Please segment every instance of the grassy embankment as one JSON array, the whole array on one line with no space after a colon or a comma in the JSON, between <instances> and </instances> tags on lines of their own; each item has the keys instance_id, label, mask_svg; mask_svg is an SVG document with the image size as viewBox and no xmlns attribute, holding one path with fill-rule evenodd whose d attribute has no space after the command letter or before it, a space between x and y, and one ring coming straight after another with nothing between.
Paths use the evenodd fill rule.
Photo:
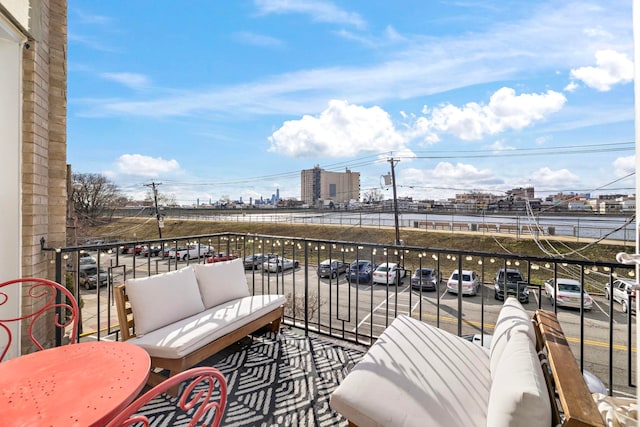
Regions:
<instances>
[{"instance_id":1,"label":"grassy embankment","mask_svg":"<svg viewBox=\"0 0 640 427\"><path fill-rule=\"evenodd\" d=\"M379 243L389 243L394 241L395 233L393 228L325 225L305 225L274 223L250 223L173 220L165 220L165 225L162 231L164 238L228 232L260 234L288 237L299 237L352 242ZM454 249L545 257L548 256L530 236L510 234L435 230L401 229L401 237L407 246L413 246L444 249ZM554 253L554 248L561 254L566 254L578 249L586 248L565 257L570 259L593 260L614 262L616 253L621 251L634 252L635 248L631 241L626 244L607 241L588 246L590 241L586 239L564 238L557 235L540 243L547 252ZM155 219L146 219L124 218L115 220L91 231L92 238L119 239L128 241L158 238L158 229Z\"/></svg>"},{"instance_id":2,"label":"grassy embankment","mask_svg":"<svg viewBox=\"0 0 640 427\"><path fill-rule=\"evenodd\" d=\"M620 251L635 252L634 243L605 241L594 244L586 239L565 238L558 236L536 243L530 236L510 234L435 230L402 229L401 236L407 246L436 249L454 249L507 255L511 254L538 257L548 257L555 249L561 254L570 254L563 258L583 261L596 261L615 262L615 255ZM389 243L394 241L395 233L394 228L326 225L305 225L274 223L249 223L182 220L166 220L162 233L164 238L174 238L221 233L255 234L294 238L303 238L334 241L365 243ZM94 229L85 237L105 240L118 239L126 241L144 241L158 238L158 230L155 218L141 219L123 218ZM585 287L591 293L602 293L608 274L602 271L597 274L590 274L585 277ZM430 266L434 263L430 256L420 259L419 251L408 251L404 256L404 264L410 270L422 265ZM553 266L541 266L530 271L529 283L540 285L554 274ZM497 270L505 265L503 259L493 263L485 261L482 269L484 282L491 281ZM458 260L442 256L438 266L445 277L458 266ZM558 274L564 277L570 277L580 280L580 269L559 265ZM473 268L480 272L478 258L471 261L464 260L463 268ZM313 260L336 255L325 250L323 254L312 254ZM292 254L291 249L279 248L277 252L284 250L286 256L299 258L300 254ZM374 257L376 262L383 262L388 259L379 253ZM526 264L517 265L523 272L528 268ZM354 256L346 256L348 262ZM362 257L370 256L363 252ZM544 247L544 252L538 244Z\"/></svg>"}]
</instances>

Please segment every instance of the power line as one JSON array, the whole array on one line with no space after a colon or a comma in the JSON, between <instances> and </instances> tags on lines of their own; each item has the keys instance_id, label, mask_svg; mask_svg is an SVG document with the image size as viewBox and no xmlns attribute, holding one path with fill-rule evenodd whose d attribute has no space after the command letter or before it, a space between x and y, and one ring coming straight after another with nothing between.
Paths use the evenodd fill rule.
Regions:
<instances>
[{"instance_id":1,"label":"power line","mask_svg":"<svg viewBox=\"0 0 640 427\"><path fill-rule=\"evenodd\" d=\"M551 147L517 148L487 153L487 150L466 150L464 155L457 151L442 150L425 152L415 152L418 156L394 156L395 159L424 160L481 158L548 156L552 155L556 156L606 152L633 151L635 147L635 142L619 142L621 143L579 144ZM168 181L174 186L188 186L193 187L214 186L218 189L222 186L232 187L279 179L290 179L300 176L301 170L292 171L230 180L219 180L194 182L184 181ZM338 171L344 168L354 168L374 165L387 162L385 153L375 153L350 160L340 161L320 166L326 171ZM461 188L441 186L398 185L398 187L417 189L426 189L468 191L468 187ZM565 191L581 192L585 190L544 190L539 188L535 190L539 193ZM623 187L616 190L632 190L636 187ZM494 192L499 190L493 189L480 191Z\"/></svg>"},{"instance_id":2,"label":"power line","mask_svg":"<svg viewBox=\"0 0 640 427\"><path fill-rule=\"evenodd\" d=\"M477 150L466 150L464 155L458 151L440 150L433 150L424 155L410 156L394 156L394 158L408 160L421 159L426 160L449 159L511 157L520 157L581 154L605 152L635 151L635 142L623 142L621 143L610 143L527 148L517 148L499 151L489 152L485 149ZM222 180L191 182L168 181L175 185L206 186L239 185L279 178L291 178L299 176L301 170L277 173L231 180ZM377 153L361 157L320 166L323 170L332 171L338 171L344 168L351 168L386 163L387 153ZM427 153L419 151L415 154Z\"/></svg>"}]
</instances>

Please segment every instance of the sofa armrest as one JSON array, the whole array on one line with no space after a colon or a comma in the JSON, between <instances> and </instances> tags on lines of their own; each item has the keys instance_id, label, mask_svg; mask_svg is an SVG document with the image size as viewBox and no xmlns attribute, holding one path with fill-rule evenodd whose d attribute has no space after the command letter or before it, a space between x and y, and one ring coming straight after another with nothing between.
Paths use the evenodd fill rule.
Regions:
<instances>
[{"instance_id":1,"label":"sofa armrest","mask_svg":"<svg viewBox=\"0 0 640 427\"><path fill-rule=\"evenodd\" d=\"M605 425L581 372L556 316L553 312L545 310L537 310L534 315L537 337L537 348L546 350L546 355L548 362L548 368L543 365L545 374L551 374L547 381L553 385L550 394L553 404L558 405L558 411L554 411L554 416L561 412L563 419L554 419L554 425L562 425L566 427L579 426L601 426Z\"/></svg>"},{"instance_id":2,"label":"sofa armrest","mask_svg":"<svg viewBox=\"0 0 640 427\"><path fill-rule=\"evenodd\" d=\"M135 323L133 317L133 312L126 294L125 285L123 284L118 286L114 287L114 296L120 328L121 340L125 341L136 336L135 333Z\"/></svg>"}]
</instances>

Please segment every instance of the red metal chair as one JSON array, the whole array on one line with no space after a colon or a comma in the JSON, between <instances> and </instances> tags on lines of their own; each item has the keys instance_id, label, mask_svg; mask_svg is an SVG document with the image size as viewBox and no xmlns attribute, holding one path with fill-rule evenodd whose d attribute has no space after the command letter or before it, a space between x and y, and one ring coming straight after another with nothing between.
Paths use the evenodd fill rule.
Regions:
<instances>
[{"instance_id":1,"label":"red metal chair","mask_svg":"<svg viewBox=\"0 0 640 427\"><path fill-rule=\"evenodd\" d=\"M76 300L72 293L65 287L53 281L41 278L21 278L0 283L0 309L4 305L9 306L10 295L13 294L9 290L12 285L20 288L16 292L21 294L23 298L30 298L29 305L34 309L30 312L16 317L4 318L0 317L0 333L5 332L7 339L7 344L0 354L0 361L3 360L9 349L13 339L9 324L13 322L17 323L23 321L28 322L28 335L33 344L41 351L45 348L34 334L34 327L38 321L50 313L55 313L53 327L60 329L63 335L69 330L69 343L77 342L78 327L80 319L80 311ZM56 302L57 292L61 293L60 302ZM62 320L58 314L62 312Z\"/></svg>"},{"instance_id":2,"label":"red metal chair","mask_svg":"<svg viewBox=\"0 0 640 427\"><path fill-rule=\"evenodd\" d=\"M189 427L196 426L208 414L214 414L212 422L208 426L215 427L220 425L226 404L227 398L227 385L224 376L218 369L211 367L197 367L184 371L169 378L145 393L132 403L115 418L110 421L106 427L128 427L140 422L144 426L149 426L149 419L143 415L136 415L144 406L157 396L182 383L193 378L191 382L185 385L178 399L178 407L183 411L195 410L188 425ZM219 394L214 396L217 382Z\"/></svg>"}]
</instances>

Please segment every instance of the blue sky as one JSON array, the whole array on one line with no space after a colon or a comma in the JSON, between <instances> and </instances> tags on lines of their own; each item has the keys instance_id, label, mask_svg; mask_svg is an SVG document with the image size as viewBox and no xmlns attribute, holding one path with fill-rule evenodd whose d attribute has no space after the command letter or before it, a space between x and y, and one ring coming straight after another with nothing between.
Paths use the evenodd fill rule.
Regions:
<instances>
[{"instance_id":1,"label":"blue sky","mask_svg":"<svg viewBox=\"0 0 640 427\"><path fill-rule=\"evenodd\" d=\"M360 171L362 195L374 188L391 198L391 190L381 186L381 177L390 171L389 157L399 160L396 167L398 194L419 199L441 199L472 190L500 193L515 187L533 185L539 197L558 192L634 193L634 173L633 38L631 2L627 0L536 1L496 0L470 1L375 0L365 1L253 0L176 2L160 0L114 1L68 0L68 159L74 172L104 173L132 198L144 198L151 182L161 183L159 191L185 205L228 198L269 198L279 187L281 198L300 198L300 171L318 165L329 171Z\"/></svg>"}]
</instances>

